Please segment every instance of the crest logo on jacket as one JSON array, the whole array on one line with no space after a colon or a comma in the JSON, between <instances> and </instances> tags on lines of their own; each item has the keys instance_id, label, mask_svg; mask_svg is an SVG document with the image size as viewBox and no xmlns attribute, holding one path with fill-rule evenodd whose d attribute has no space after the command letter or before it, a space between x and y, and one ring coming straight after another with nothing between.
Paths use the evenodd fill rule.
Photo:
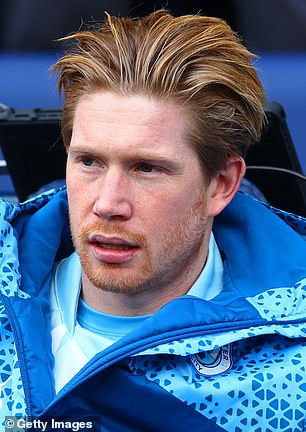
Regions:
<instances>
[{"instance_id":1,"label":"crest logo on jacket","mask_svg":"<svg viewBox=\"0 0 306 432\"><path fill-rule=\"evenodd\" d=\"M227 344L217 349L198 353L190 356L190 359L194 367L199 374L206 376L211 376L223 373L230 369L232 365L232 360L231 345Z\"/></svg>"}]
</instances>

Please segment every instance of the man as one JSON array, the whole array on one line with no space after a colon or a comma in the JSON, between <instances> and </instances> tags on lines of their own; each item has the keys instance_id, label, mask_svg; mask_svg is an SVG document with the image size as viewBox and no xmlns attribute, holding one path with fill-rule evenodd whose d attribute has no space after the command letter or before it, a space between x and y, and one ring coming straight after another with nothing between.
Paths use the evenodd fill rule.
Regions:
<instances>
[{"instance_id":1,"label":"man","mask_svg":"<svg viewBox=\"0 0 306 432\"><path fill-rule=\"evenodd\" d=\"M245 171L244 156L250 144L259 138L264 120L262 88L251 62L251 56L224 22L218 19L196 16L174 18L165 11L158 11L145 18L134 20L111 17L99 28L81 32L66 39L76 39L76 46L53 66L59 77L59 87L65 94L61 131L67 151L67 190L52 191L20 205L2 204L2 293L1 314L3 327L2 408L4 415L27 415L30 420L63 419L91 424L88 418L101 418L101 430L122 431L187 431L189 426L202 431L254 431L303 430L305 425L306 289L305 242L300 234L305 234L305 220L273 209L237 192Z\"/></svg>"}]
</instances>

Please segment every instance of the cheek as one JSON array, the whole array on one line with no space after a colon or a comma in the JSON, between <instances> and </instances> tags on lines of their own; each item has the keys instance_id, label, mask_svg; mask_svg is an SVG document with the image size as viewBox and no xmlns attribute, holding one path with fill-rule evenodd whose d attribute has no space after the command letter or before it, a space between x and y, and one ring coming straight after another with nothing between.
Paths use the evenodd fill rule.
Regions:
<instances>
[{"instance_id":1,"label":"cheek","mask_svg":"<svg viewBox=\"0 0 306 432\"><path fill-rule=\"evenodd\" d=\"M84 194L81 188L75 187L76 186L70 187L67 182L67 191L69 207L69 211L70 221L73 225L75 229L79 229L85 220L86 215L89 210L89 199L88 194Z\"/></svg>"},{"instance_id":2,"label":"cheek","mask_svg":"<svg viewBox=\"0 0 306 432\"><path fill-rule=\"evenodd\" d=\"M178 226L180 226L182 221L186 222L186 217L188 220L188 217L200 208L204 209L204 201L203 197L190 192L185 194L180 192L175 195L165 196L160 195L159 199L151 203L151 205L144 205L142 208L142 215L141 219L146 221L150 226L150 231L152 235L153 240L167 236L170 232L173 235ZM149 230L144 230L148 232Z\"/></svg>"}]
</instances>

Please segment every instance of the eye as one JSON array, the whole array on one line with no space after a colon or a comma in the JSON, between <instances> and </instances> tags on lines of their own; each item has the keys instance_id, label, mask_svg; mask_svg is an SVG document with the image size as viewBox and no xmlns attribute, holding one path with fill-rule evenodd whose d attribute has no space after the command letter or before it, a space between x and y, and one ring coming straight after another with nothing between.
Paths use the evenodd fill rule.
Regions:
<instances>
[{"instance_id":1,"label":"eye","mask_svg":"<svg viewBox=\"0 0 306 432\"><path fill-rule=\"evenodd\" d=\"M152 164L146 163L141 163L139 166L139 170L142 172L146 173L150 173L153 172L154 168Z\"/></svg>"},{"instance_id":2,"label":"eye","mask_svg":"<svg viewBox=\"0 0 306 432\"><path fill-rule=\"evenodd\" d=\"M89 157L84 157L82 160L83 165L87 167L88 167L92 166L95 162L95 160L93 158Z\"/></svg>"}]
</instances>

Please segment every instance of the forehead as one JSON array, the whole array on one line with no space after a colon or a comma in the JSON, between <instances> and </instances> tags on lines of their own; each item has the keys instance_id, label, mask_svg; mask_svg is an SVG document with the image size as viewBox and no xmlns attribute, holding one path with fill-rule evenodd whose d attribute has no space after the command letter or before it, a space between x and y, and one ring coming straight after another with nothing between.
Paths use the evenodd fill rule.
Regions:
<instances>
[{"instance_id":1,"label":"forehead","mask_svg":"<svg viewBox=\"0 0 306 432\"><path fill-rule=\"evenodd\" d=\"M170 122L176 119L177 116L185 117L185 113L184 110L177 102L169 100L158 100L149 96L135 95L124 95L108 91L98 91L96 92L90 93L81 97L76 107L76 118L80 110L91 110L100 111L104 115L106 119L112 119L112 114L115 112L121 112L120 120L129 119L131 115L135 115L141 113L141 119L144 123L149 125L153 122L167 119ZM135 121L138 119L135 116Z\"/></svg>"},{"instance_id":2,"label":"forehead","mask_svg":"<svg viewBox=\"0 0 306 432\"><path fill-rule=\"evenodd\" d=\"M153 146L156 144L176 147L187 146L186 134L188 122L187 115L183 109L177 103L168 101L164 102L159 101L143 96L124 96L109 92L97 92L83 97L79 100L76 108L73 125L73 135L72 144L76 140L81 140L85 142L105 143L105 139L110 144L125 144L125 146L132 142L138 145Z\"/></svg>"}]
</instances>

